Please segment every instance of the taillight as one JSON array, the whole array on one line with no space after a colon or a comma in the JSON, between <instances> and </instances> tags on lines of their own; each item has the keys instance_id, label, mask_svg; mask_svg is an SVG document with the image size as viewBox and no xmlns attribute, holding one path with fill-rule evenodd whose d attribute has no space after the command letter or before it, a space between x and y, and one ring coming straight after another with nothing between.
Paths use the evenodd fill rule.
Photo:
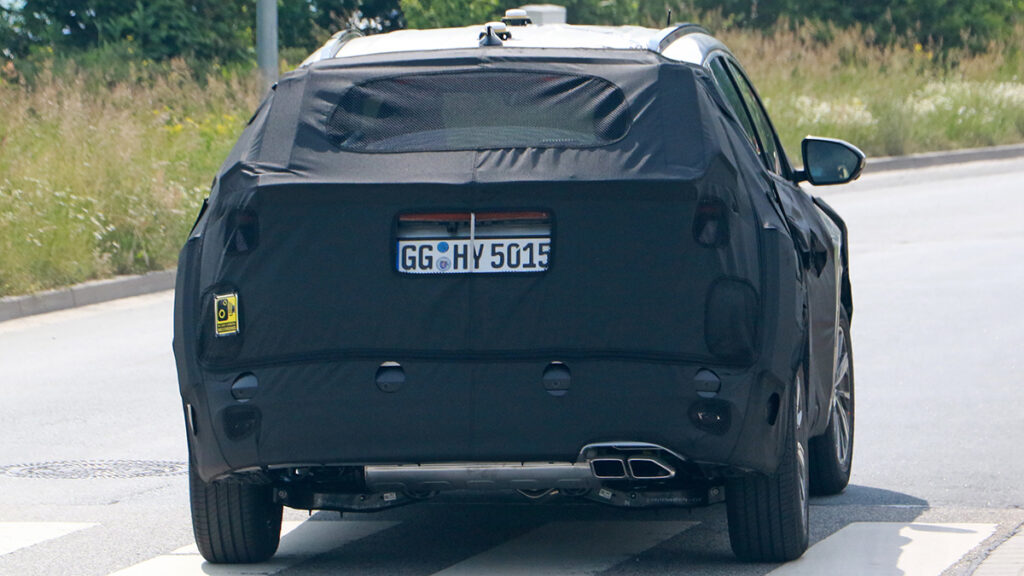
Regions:
<instances>
[{"instance_id":1,"label":"taillight","mask_svg":"<svg viewBox=\"0 0 1024 576\"><path fill-rule=\"evenodd\" d=\"M259 240L259 224L257 214L250 210L235 210L229 214L226 229L226 248L229 253L243 253L255 249Z\"/></svg>"},{"instance_id":2,"label":"taillight","mask_svg":"<svg viewBox=\"0 0 1024 576\"><path fill-rule=\"evenodd\" d=\"M729 239L728 210L722 199L714 198L704 198L699 201L695 211L693 230L694 238L697 243L706 247L716 247L728 245Z\"/></svg>"}]
</instances>

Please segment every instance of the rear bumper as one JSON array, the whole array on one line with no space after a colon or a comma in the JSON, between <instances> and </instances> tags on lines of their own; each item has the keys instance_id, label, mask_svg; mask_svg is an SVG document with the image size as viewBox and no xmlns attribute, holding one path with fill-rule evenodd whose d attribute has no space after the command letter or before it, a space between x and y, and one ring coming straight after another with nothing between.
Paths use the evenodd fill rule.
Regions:
<instances>
[{"instance_id":1,"label":"rear bumper","mask_svg":"<svg viewBox=\"0 0 1024 576\"><path fill-rule=\"evenodd\" d=\"M781 380L758 368L742 371L630 361L600 360L566 361L557 383L543 377L550 363L542 361L443 363L400 360L402 378L379 378L381 362L367 360L275 366L244 372L202 373L202 381L183 388L183 399L190 409L189 435L199 475L207 480L246 470L306 466L351 466L461 462L580 462L582 447L593 443L630 441L660 445L691 462L718 467L769 472L776 468L780 450L779 402L788 397ZM245 373L254 376L258 385L249 399L238 400L232 393L232 385ZM708 369L721 380L717 392L709 391Z\"/></svg>"}]
</instances>

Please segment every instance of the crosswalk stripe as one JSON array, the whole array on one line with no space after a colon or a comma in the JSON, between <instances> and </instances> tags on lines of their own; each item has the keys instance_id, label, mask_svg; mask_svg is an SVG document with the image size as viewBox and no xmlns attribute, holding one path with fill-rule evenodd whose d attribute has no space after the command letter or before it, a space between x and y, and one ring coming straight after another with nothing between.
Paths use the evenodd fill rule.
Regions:
<instances>
[{"instance_id":1,"label":"crosswalk stripe","mask_svg":"<svg viewBox=\"0 0 1024 576\"><path fill-rule=\"evenodd\" d=\"M964 523L905 523L863 522L848 525L811 547L801 559L776 568L769 576L801 576L827 573L832 575L881 576L912 574L916 576L938 576L995 533L996 524ZM692 521L615 521L611 522L553 522L440 571L433 576L463 576L483 574L502 576L571 576L597 573L608 569L699 524ZM194 543L114 573L109 576L269 576L304 561L395 526L396 521L323 521L283 522L281 545L271 561L256 565L206 565ZM91 523L31 522L0 522L0 556L98 525ZM992 553L975 572L975 576L1024 575L1024 531L1009 539Z\"/></svg>"},{"instance_id":2,"label":"crosswalk stripe","mask_svg":"<svg viewBox=\"0 0 1024 576\"><path fill-rule=\"evenodd\" d=\"M972 576L1019 576L1024 574L1024 532L1019 532L994 550L982 563Z\"/></svg>"},{"instance_id":3,"label":"crosswalk stripe","mask_svg":"<svg viewBox=\"0 0 1024 576\"><path fill-rule=\"evenodd\" d=\"M281 539L278 551L279 554L285 547L292 545L293 538L285 538L290 534L305 523L305 521L282 521L281 532ZM176 555L199 555L200 553L197 545L193 543L173 551L169 554Z\"/></svg>"},{"instance_id":4,"label":"crosswalk stripe","mask_svg":"<svg viewBox=\"0 0 1024 576\"><path fill-rule=\"evenodd\" d=\"M260 564L218 565L206 564L195 545L187 546L114 573L110 576L190 576L194 575L231 576L267 576L281 571L297 563L392 527L399 523L391 521L307 521L303 522L283 522L281 543L275 556L267 562Z\"/></svg>"},{"instance_id":5,"label":"crosswalk stripe","mask_svg":"<svg viewBox=\"0 0 1024 576\"><path fill-rule=\"evenodd\" d=\"M0 522L0 555L4 555L17 550L67 535L76 531L92 527L96 525L92 523L25 522Z\"/></svg>"},{"instance_id":6,"label":"crosswalk stripe","mask_svg":"<svg viewBox=\"0 0 1024 576\"><path fill-rule=\"evenodd\" d=\"M698 524L698 522L672 521L627 521L623 522L558 522L547 524L533 531L452 566L434 576L474 576L482 574L509 576L515 575L532 576L564 576L592 574L605 570L670 538Z\"/></svg>"},{"instance_id":7,"label":"crosswalk stripe","mask_svg":"<svg viewBox=\"0 0 1024 576\"><path fill-rule=\"evenodd\" d=\"M995 532L996 524L942 524L865 522L850 524L810 548L802 558L784 565L771 572L768 576L813 576L824 574L835 576L894 576L908 574L919 576L939 575Z\"/></svg>"}]
</instances>

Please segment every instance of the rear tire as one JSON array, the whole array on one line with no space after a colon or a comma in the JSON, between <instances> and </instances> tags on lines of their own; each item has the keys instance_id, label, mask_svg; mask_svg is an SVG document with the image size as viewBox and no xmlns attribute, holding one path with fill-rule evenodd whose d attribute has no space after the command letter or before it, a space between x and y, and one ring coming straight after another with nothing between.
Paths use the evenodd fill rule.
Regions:
<instances>
[{"instance_id":1,"label":"rear tire","mask_svg":"<svg viewBox=\"0 0 1024 576\"><path fill-rule=\"evenodd\" d=\"M809 440L810 466L810 484L812 495L834 495L843 491L849 482L851 472L854 441L854 424L855 408L852 342L850 335L850 322L844 309L841 313L837 355L838 361L834 377L832 400L827 431L823 435Z\"/></svg>"},{"instance_id":2,"label":"rear tire","mask_svg":"<svg viewBox=\"0 0 1024 576\"><path fill-rule=\"evenodd\" d=\"M730 542L735 555L742 560L756 562L786 562L800 557L808 547L809 535L809 501L808 453L806 444L805 393L802 370L795 382L785 437L785 447L778 470L772 475L752 474L726 480L726 500Z\"/></svg>"},{"instance_id":3,"label":"rear tire","mask_svg":"<svg viewBox=\"0 0 1024 576\"><path fill-rule=\"evenodd\" d=\"M256 563L265 561L273 556L279 544L282 515L282 506L273 502L271 487L225 480L206 483L198 476L194 465L190 463L190 501L195 540L202 556L210 563Z\"/></svg>"}]
</instances>

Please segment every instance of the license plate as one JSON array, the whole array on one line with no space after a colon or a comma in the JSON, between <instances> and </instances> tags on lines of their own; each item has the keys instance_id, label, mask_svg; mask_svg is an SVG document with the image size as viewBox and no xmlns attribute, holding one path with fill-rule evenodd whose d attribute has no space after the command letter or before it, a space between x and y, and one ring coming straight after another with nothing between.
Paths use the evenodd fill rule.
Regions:
<instances>
[{"instance_id":1,"label":"license plate","mask_svg":"<svg viewBox=\"0 0 1024 576\"><path fill-rule=\"evenodd\" d=\"M398 240L397 270L402 273L420 274L495 273L542 272L548 268L552 241L547 237L527 238L425 239Z\"/></svg>"}]
</instances>

